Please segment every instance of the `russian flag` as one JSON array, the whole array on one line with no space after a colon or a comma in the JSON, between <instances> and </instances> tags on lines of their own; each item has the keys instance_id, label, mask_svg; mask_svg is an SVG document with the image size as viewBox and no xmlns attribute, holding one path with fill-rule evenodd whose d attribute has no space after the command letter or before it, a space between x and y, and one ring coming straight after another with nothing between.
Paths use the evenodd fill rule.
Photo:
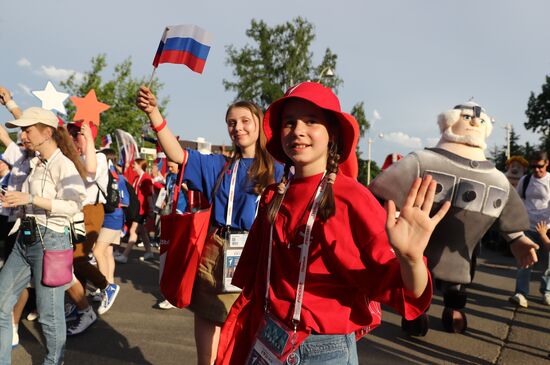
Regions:
<instances>
[{"instance_id":1,"label":"russian flag","mask_svg":"<svg viewBox=\"0 0 550 365\"><path fill-rule=\"evenodd\" d=\"M212 42L212 37L210 33L203 29L195 25L177 25L173 26L167 26L164 32L152 64L156 68L159 64L164 63L184 64L197 73L202 73Z\"/></svg>"},{"instance_id":2,"label":"russian flag","mask_svg":"<svg viewBox=\"0 0 550 365\"><path fill-rule=\"evenodd\" d=\"M102 137L102 148L109 148L112 142L112 138L110 134L108 134Z\"/></svg>"}]
</instances>

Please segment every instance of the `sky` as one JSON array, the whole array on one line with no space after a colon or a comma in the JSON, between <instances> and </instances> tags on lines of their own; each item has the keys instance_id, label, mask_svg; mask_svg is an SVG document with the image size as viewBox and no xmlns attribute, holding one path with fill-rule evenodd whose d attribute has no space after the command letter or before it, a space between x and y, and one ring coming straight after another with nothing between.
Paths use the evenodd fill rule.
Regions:
<instances>
[{"instance_id":1,"label":"sky","mask_svg":"<svg viewBox=\"0 0 550 365\"><path fill-rule=\"evenodd\" d=\"M239 48L252 42L245 35L252 19L263 20L271 27L302 16L314 25L316 37L312 44L315 65L319 63L327 47L339 56L335 72L344 82L338 91L343 111L349 111L358 102L365 102L367 117L372 125L371 131L359 144L364 159L368 157L367 139L372 139L372 159L380 165L390 152L405 154L417 149L433 146L440 137L436 121L439 113L473 97L495 120L494 130L488 141L489 148L506 144L505 124L510 123L523 142L538 143L538 136L524 129L526 105L531 92L540 93L546 75L550 73L550 23L546 20L550 10L550 2L545 0L446 0L328 1L324 0L230 1L204 1L196 2L160 0L149 2L122 0L110 1L50 0L34 1L26 0L14 1L0 0L0 71L0 84L11 90L17 103L23 108L41 104L29 91L44 89L49 80L60 90L59 82L75 71L78 75L90 69L90 58L102 53L106 54L109 67L103 76L109 79L114 66L131 56L134 77L150 76L152 69L152 61L165 25L196 24L213 33L213 43L203 74L199 75L180 65L161 64L155 75L166 85L159 96L170 96L167 114L169 126L184 139L203 137L215 144L229 144L224 118L227 106L235 97L233 92L225 91L221 80L233 80L231 67L226 64L226 47L231 44ZM8 121L11 115L0 107L0 121Z\"/></svg>"}]
</instances>

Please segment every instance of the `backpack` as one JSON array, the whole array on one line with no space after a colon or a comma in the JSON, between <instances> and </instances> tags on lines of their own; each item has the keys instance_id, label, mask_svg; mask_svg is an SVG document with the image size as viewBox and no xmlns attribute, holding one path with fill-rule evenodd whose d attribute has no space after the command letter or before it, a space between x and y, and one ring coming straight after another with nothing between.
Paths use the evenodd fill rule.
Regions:
<instances>
[{"instance_id":1,"label":"backpack","mask_svg":"<svg viewBox=\"0 0 550 365\"><path fill-rule=\"evenodd\" d=\"M126 185L126 181L125 177L121 174L118 174L118 187L120 198L120 205L123 207L128 207L130 203L130 198L128 190Z\"/></svg>"},{"instance_id":2,"label":"backpack","mask_svg":"<svg viewBox=\"0 0 550 365\"><path fill-rule=\"evenodd\" d=\"M114 172L109 169L107 191L105 192L101 189L97 183L96 184L99 190L105 199L104 208L105 213L111 213L115 211L119 207L120 201L120 196L118 188L118 176Z\"/></svg>"},{"instance_id":3,"label":"backpack","mask_svg":"<svg viewBox=\"0 0 550 365\"><path fill-rule=\"evenodd\" d=\"M140 203L138 199L137 195L132 185L124 178L125 185L128 192L129 202L128 206L126 210L126 221L135 221L139 215L140 207Z\"/></svg>"}]
</instances>

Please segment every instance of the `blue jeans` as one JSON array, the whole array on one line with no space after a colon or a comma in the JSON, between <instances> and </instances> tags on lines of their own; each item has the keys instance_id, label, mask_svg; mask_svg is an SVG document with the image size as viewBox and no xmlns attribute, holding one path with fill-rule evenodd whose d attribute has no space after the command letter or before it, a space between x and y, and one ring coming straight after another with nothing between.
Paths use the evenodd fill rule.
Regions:
<instances>
[{"instance_id":1,"label":"blue jeans","mask_svg":"<svg viewBox=\"0 0 550 365\"><path fill-rule=\"evenodd\" d=\"M46 343L47 351L43 364L57 365L62 363L66 336L66 327L64 313L64 286L54 287L43 286L41 282L42 276L43 250L38 234L38 240L31 245L26 245L20 241L19 237L6 263L0 272L0 365L11 365L12 323L12 314L13 308L21 292L25 288L32 278L36 292L37 306L39 317ZM69 234L56 232L42 226L38 226L42 234L44 244L47 250L62 250L70 248Z\"/></svg>"},{"instance_id":2,"label":"blue jeans","mask_svg":"<svg viewBox=\"0 0 550 365\"><path fill-rule=\"evenodd\" d=\"M538 253L539 262L542 267L543 273L541 277L539 290L541 294L550 293L550 282L549 253L544 247L537 232L533 231L525 231L525 235L540 246ZM516 279L516 288L515 292L525 295L529 295L529 286L531 274L531 267L526 269L518 269Z\"/></svg>"},{"instance_id":3,"label":"blue jeans","mask_svg":"<svg viewBox=\"0 0 550 365\"><path fill-rule=\"evenodd\" d=\"M355 334L352 333L347 335L326 335L312 334L299 346L298 353L301 360L299 365L358 365L358 358L356 345Z\"/></svg>"}]
</instances>

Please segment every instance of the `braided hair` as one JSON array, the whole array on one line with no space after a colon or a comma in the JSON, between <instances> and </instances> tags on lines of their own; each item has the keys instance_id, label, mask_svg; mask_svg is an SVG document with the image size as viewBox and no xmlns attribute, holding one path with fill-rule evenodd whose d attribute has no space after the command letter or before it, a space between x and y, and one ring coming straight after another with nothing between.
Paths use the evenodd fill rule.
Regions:
<instances>
[{"instance_id":1,"label":"braided hair","mask_svg":"<svg viewBox=\"0 0 550 365\"><path fill-rule=\"evenodd\" d=\"M268 221L273 224L274 223L279 209L282 203L285 191L286 191L286 187L289 181L290 170L293 165L291 161L287 160L284 165L284 172L282 176L281 180L277 186L276 195L269 204L267 209L267 213Z\"/></svg>"},{"instance_id":2,"label":"braided hair","mask_svg":"<svg viewBox=\"0 0 550 365\"><path fill-rule=\"evenodd\" d=\"M320 201L319 210L318 215L322 221L326 221L335 214L335 203L333 189L333 185L335 181L338 170L338 163L340 156L338 153L338 147L336 142L331 142L329 145L329 149L327 161L327 173L325 178L329 180L326 182L328 182Z\"/></svg>"}]
</instances>

